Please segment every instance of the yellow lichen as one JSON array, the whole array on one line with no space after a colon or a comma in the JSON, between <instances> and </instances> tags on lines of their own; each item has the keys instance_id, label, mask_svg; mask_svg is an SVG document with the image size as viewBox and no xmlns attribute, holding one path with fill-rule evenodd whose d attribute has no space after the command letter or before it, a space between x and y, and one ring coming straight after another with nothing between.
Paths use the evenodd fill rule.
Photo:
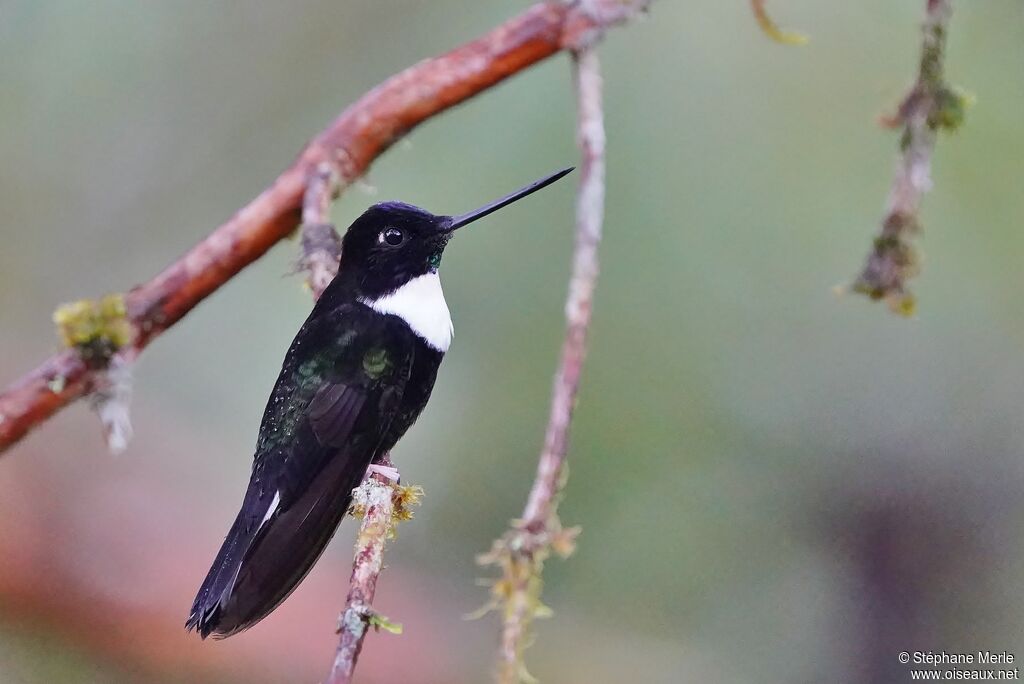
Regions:
<instances>
[{"instance_id":1,"label":"yellow lichen","mask_svg":"<svg viewBox=\"0 0 1024 684\"><path fill-rule=\"evenodd\" d=\"M891 311L896 314L908 318L912 317L916 311L916 298L912 295L907 293L887 297L886 301Z\"/></svg>"},{"instance_id":2,"label":"yellow lichen","mask_svg":"<svg viewBox=\"0 0 1024 684\"><path fill-rule=\"evenodd\" d=\"M929 114L928 121L930 126L934 129L940 129L951 132L956 131L964 122L967 110L975 104L976 98L973 94L961 88L954 86L943 86L936 94L932 110Z\"/></svg>"},{"instance_id":3,"label":"yellow lichen","mask_svg":"<svg viewBox=\"0 0 1024 684\"><path fill-rule=\"evenodd\" d=\"M118 350L131 342L134 330L128 320L124 296L120 294L109 294L98 300L85 299L62 305L53 313L53 320L57 327L59 337L65 347L78 349L89 361L106 361Z\"/></svg>"},{"instance_id":4,"label":"yellow lichen","mask_svg":"<svg viewBox=\"0 0 1024 684\"><path fill-rule=\"evenodd\" d=\"M376 631L383 630L395 635L401 635L403 632L403 627L401 623L393 622L386 617L376 612L371 612L368 618L368 622L369 626L373 627Z\"/></svg>"},{"instance_id":5,"label":"yellow lichen","mask_svg":"<svg viewBox=\"0 0 1024 684\"><path fill-rule=\"evenodd\" d=\"M407 486L400 485L395 487L392 497L393 506L394 506L393 518L395 522L402 522L413 519L414 515L412 507L420 504L424 493L423 488L417 485Z\"/></svg>"},{"instance_id":6,"label":"yellow lichen","mask_svg":"<svg viewBox=\"0 0 1024 684\"><path fill-rule=\"evenodd\" d=\"M420 503L424 494L422 487L415 485L407 486L397 485L378 485L390 487L391 491L392 510L390 523L385 531L387 539L392 539L396 537L396 527L398 523L410 520L414 517L412 508ZM369 504L365 489L368 484L364 483L361 487L355 489L353 499L348 512L353 518L361 520L365 518ZM363 534L378 535L383 531L374 526L364 526Z\"/></svg>"}]
</instances>

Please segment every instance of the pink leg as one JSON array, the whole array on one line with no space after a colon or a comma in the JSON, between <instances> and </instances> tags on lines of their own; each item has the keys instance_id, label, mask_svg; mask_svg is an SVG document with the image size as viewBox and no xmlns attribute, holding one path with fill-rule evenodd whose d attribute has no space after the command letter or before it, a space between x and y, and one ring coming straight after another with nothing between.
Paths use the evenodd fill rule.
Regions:
<instances>
[{"instance_id":1,"label":"pink leg","mask_svg":"<svg viewBox=\"0 0 1024 684\"><path fill-rule=\"evenodd\" d=\"M367 469L366 476L368 477L373 474L377 474L392 482L398 482L400 479L400 474L398 468L376 464L370 464Z\"/></svg>"}]
</instances>

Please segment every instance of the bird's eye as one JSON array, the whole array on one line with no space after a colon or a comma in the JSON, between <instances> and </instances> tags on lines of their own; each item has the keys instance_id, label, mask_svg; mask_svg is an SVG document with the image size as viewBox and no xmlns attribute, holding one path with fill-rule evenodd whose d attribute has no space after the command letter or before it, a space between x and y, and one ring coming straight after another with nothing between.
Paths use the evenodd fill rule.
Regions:
<instances>
[{"instance_id":1,"label":"bird's eye","mask_svg":"<svg viewBox=\"0 0 1024 684\"><path fill-rule=\"evenodd\" d=\"M403 232L395 228L389 228L380 233L378 242L393 246L399 246L404 242L405 236Z\"/></svg>"}]
</instances>

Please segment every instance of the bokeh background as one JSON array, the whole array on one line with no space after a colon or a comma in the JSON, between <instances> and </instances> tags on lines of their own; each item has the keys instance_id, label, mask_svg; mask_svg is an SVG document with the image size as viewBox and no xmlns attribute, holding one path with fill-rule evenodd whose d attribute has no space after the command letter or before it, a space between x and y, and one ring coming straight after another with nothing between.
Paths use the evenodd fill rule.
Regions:
<instances>
[{"instance_id":1,"label":"bokeh background","mask_svg":"<svg viewBox=\"0 0 1024 684\"><path fill-rule=\"evenodd\" d=\"M832 288L858 273L882 211L898 139L873 123L897 102L914 73L922 2L781 0L768 6L779 21L813 36L807 48L782 48L761 35L744 1L656 2L649 19L612 33L603 47L609 140L606 238L590 355L573 433L572 472L562 518L584 527L577 555L547 567L546 601L556 610L527 654L532 672L545 682L907 682L899 650L1007 650L1024 658L1024 275L1024 126L1024 6L1016 0L955 3L948 62L950 79L978 96L961 133L942 137L923 214L925 271L914 283L921 305L912 321ZM527 3L410 0L150 3L2 0L0 21L0 385L13 380L57 347L49 313L63 301L125 289L152 276L261 190L339 110L392 72L481 34ZM279 244L149 348L136 369L135 438L125 455L110 456L85 402L66 411L0 459L0 682L315 682L325 677L334 649L333 624L345 592L354 526L348 521L313 574L269 620L229 641L201 643L180 628L195 592L241 500L260 415L287 345L310 308L309 298L292 271L295 241ZM558 345L571 244L573 186L561 184L474 227L448 249L442 273L457 332L429 408L395 453L407 482L423 484L427 499L390 551L377 603L406 633L369 637L360 673L364 682L478 682L487 678L496 642L496 620L462 618L487 600L474 559L522 508L539 450ZM364 188L350 190L333 209L341 226L374 201L399 198L441 212L460 212L576 159L569 63L563 54L423 126L374 165Z\"/></svg>"}]
</instances>

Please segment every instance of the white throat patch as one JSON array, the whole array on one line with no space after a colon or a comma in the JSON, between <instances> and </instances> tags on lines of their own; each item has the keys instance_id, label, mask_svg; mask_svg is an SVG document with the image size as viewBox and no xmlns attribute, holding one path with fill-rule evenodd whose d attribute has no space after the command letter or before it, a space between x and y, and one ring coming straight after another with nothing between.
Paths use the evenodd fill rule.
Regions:
<instances>
[{"instance_id":1,"label":"white throat patch","mask_svg":"<svg viewBox=\"0 0 1024 684\"><path fill-rule=\"evenodd\" d=\"M392 293L374 300L360 298L359 301L380 313L396 315L403 319L417 335L425 341L429 346L442 353L448 351L454 332L450 314L443 293L439 277L436 271L416 277Z\"/></svg>"}]
</instances>

